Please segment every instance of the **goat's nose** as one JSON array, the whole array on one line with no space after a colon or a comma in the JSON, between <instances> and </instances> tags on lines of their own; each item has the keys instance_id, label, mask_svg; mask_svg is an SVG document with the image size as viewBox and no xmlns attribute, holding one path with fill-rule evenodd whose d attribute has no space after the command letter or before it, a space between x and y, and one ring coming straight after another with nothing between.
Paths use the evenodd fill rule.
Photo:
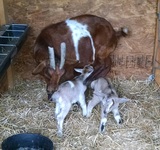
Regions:
<instances>
[{"instance_id":1,"label":"goat's nose","mask_svg":"<svg viewBox=\"0 0 160 150\"><path fill-rule=\"evenodd\" d=\"M52 101L52 94L50 93L48 93L48 100Z\"/></svg>"},{"instance_id":2,"label":"goat's nose","mask_svg":"<svg viewBox=\"0 0 160 150\"><path fill-rule=\"evenodd\" d=\"M48 90L48 87L46 90L48 96L48 100L52 101L51 97L52 98L53 91L52 90Z\"/></svg>"}]
</instances>

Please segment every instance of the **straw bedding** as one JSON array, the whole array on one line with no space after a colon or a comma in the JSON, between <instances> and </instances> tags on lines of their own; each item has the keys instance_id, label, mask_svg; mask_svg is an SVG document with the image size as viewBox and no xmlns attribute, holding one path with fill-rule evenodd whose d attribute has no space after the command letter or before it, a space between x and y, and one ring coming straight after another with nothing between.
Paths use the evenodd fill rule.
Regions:
<instances>
[{"instance_id":1,"label":"straw bedding","mask_svg":"<svg viewBox=\"0 0 160 150\"><path fill-rule=\"evenodd\" d=\"M152 83L148 84L143 81L137 81L132 78L130 80L120 79L113 79L113 83L120 97L124 96L130 98L130 102L120 105L120 112L124 120L124 124L117 126L115 122L112 114L109 114L107 127L105 133L103 134L98 133L98 129L100 118L100 107L98 106L94 109L92 114L90 118L83 118L80 107L76 112L73 108L69 113L65 120L64 127L64 134L63 138L58 138L56 134L57 129L56 126L56 122L54 116L54 103L48 101L45 89L45 83L39 79L32 81L28 79L24 80L17 78L14 89L7 92L1 95L0 102L0 138L1 142L6 138L14 134L27 132L40 133L44 135L49 137L54 143L57 150L70 150L68 149L77 150L100 150L104 149L111 150L133 150L137 149L144 150L159 150L160 148L160 91L158 86ZM87 102L91 95L90 91L86 93L87 95Z\"/></svg>"}]
</instances>

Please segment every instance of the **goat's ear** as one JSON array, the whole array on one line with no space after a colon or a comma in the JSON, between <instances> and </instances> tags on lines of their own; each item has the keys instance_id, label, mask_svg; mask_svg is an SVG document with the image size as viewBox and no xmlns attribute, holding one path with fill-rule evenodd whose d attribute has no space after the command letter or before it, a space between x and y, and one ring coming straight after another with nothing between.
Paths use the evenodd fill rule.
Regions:
<instances>
[{"instance_id":1,"label":"goat's ear","mask_svg":"<svg viewBox=\"0 0 160 150\"><path fill-rule=\"evenodd\" d=\"M56 71L58 75L62 76L65 72L65 69L61 68L63 69L58 68L60 67L56 67Z\"/></svg>"},{"instance_id":2,"label":"goat's ear","mask_svg":"<svg viewBox=\"0 0 160 150\"><path fill-rule=\"evenodd\" d=\"M35 75L40 74L42 71L47 65L47 61L43 61L33 70L32 74Z\"/></svg>"},{"instance_id":3,"label":"goat's ear","mask_svg":"<svg viewBox=\"0 0 160 150\"><path fill-rule=\"evenodd\" d=\"M124 103L130 100L126 98L117 98L116 97L115 102L120 103Z\"/></svg>"},{"instance_id":4,"label":"goat's ear","mask_svg":"<svg viewBox=\"0 0 160 150\"><path fill-rule=\"evenodd\" d=\"M81 73L83 72L83 69L74 68L75 71Z\"/></svg>"},{"instance_id":5,"label":"goat's ear","mask_svg":"<svg viewBox=\"0 0 160 150\"><path fill-rule=\"evenodd\" d=\"M105 109L106 113L109 113L110 112L112 107L114 104L114 100L112 99L110 99L108 100L103 103L103 100L102 102L104 106L105 104Z\"/></svg>"},{"instance_id":6,"label":"goat's ear","mask_svg":"<svg viewBox=\"0 0 160 150\"><path fill-rule=\"evenodd\" d=\"M93 90L96 84L96 80L95 80L91 82L91 87Z\"/></svg>"}]
</instances>

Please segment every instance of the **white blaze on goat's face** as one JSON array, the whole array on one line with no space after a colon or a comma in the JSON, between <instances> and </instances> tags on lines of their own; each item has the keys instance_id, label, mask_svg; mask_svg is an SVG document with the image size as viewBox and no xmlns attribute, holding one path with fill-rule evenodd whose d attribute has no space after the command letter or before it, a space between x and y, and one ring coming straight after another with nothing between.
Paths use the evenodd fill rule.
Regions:
<instances>
[{"instance_id":1,"label":"white blaze on goat's face","mask_svg":"<svg viewBox=\"0 0 160 150\"><path fill-rule=\"evenodd\" d=\"M80 23L75 20L68 20L70 19L66 20L66 23L67 25L70 29L72 33L72 39L74 44L76 56L76 60L79 61L80 59L79 53L78 50L79 40L84 37L89 37L91 41L92 48L93 54L93 62L95 59L95 49L92 37L89 31L87 30L88 26Z\"/></svg>"}]
</instances>

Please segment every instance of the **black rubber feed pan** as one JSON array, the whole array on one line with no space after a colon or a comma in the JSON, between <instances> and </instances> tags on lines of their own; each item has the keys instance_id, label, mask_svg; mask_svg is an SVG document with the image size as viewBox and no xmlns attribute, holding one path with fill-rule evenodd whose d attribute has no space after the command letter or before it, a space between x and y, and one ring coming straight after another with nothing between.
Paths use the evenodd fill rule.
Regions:
<instances>
[{"instance_id":1,"label":"black rubber feed pan","mask_svg":"<svg viewBox=\"0 0 160 150\"><path fill-rule=\"evenodd\" d=\"M23 133L21 134L17 134L12 136L8 138L2 142L2 150L51 150L55 149L53 147L53 142L48 138L40 134Z\"/></svg>"}]
</instances>

